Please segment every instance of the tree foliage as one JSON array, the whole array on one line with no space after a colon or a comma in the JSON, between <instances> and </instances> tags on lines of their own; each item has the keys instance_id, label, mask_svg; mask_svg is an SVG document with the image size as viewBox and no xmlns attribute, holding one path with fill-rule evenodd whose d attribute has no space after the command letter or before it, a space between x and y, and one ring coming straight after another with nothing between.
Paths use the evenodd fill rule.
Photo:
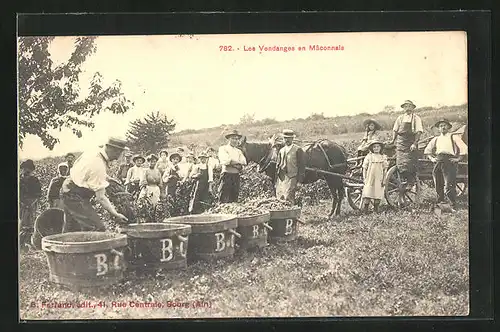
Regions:
<instances>
[{"instance_id":1,"label":"tree foliage","mask_svg":"<svg viewBox=\"0 0 500 332\"><path fill-rule=\"evenodd\" d=\"M82 133L80 129L84 127L94 128L92 117L103 111L110 111L116 114L128 111L134 105L130 100L126 99L121 90L121 83L118 79L108 87L103 87L103 76L97 71L93 76L88 94L81 94L79 76L82 71L82 66L86 59L96 51L95 41L96 37L76 37L74 45L74 49L69 59L56 67L50 57L49 46L55 37L21 37L18 43L18 96L19 118L19 144L21 148L26 135L30 134L38 136L42 141L43 145L51 150L60 141L49 132L55 129L70 128L76 136L81 137Z\"/></svg>"},{"instance_id":2,"label":"tree foliage","mask_svg":"<svg viewBox=\"0 0 500 332\"><path fill-rule=\"evenodd\" d=\"M161 148L165 148L168 146L169 136L175 129L176 123L172 120L168 120L167 116L158 112L152 112L146 115L144 119L139 119L130 123L130 127L126 135L129 146L132 150L139 152L146 153L150 152L154 153L158 152Z\"/></svg>"}]
</instances>

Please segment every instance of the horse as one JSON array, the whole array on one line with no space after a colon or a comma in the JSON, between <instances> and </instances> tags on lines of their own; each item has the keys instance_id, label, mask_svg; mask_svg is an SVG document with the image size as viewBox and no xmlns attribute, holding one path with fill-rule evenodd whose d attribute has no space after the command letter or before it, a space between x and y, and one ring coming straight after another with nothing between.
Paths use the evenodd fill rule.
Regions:
<instances>
[{"instance_id":1,"label":"horse","mask_svg":"<svg viewBox=\"0 0 500 332\"><path fill-rule=\"evenodd\" d=\"M331 210L328 216L340 215L342 201L345 196L345 192L343 180L338 176L316 172L315 170L319 170L341 174L345 175L348 169L347 160L347 154L344 148L332 141L327 139L322 139L315 142L306 144L302 147L304 154L304 163L306 167L305 175L300 183L305 184L313 183L321 179L325 180L329 188L332 198L332 203ZM280 144L274 135L268 142L247 142L246 136L242 136L239 147L247 160L247 162L252 161L258 163L258 171L265 174L275 181L276 175L276 162L279 149L284 145Z\"/></svg>"}]
</instances>

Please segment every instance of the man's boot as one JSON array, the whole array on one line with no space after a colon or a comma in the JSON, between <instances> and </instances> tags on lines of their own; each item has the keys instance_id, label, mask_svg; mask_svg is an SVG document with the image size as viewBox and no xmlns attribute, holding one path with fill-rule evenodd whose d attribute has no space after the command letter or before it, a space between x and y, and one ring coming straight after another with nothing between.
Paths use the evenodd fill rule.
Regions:
<instances>
[{"instance_id":1,"label":"man's boot","mask_svg":"<svg viewBox=\"0 0 500 332\"><path fill-rule=\"evenodd\" d=\"M374 200L374 211L375 213L379 213L379 210L380 200Z\"/></svg>"}]
</instances>

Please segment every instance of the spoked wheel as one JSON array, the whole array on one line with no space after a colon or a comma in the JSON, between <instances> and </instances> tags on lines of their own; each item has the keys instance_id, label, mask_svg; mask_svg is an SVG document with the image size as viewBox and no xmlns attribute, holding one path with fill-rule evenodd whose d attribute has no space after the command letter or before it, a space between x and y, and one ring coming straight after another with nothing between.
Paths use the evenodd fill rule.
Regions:
<instances>
[{"instance_id":1,"label":"spoked wheel","mask_svg":"<svg viewBox=\"0 0 500 332\"><path fill-rule=\"evenodd\" d=\"M458 183L457 181L456 186L456 191L457 197L460 197L467 193L467 183L462 182Z\"/></svg>"},{"instance_id":2,"label":"spoked wheel","mask_svg":"<svg viewBox=\"0 0 500 332\"><path fill-rule=\"evenodd\" d=\"M360 210L362 206L362 195L363 185L361 184L347 184L346 187L346 195L348 203L351 207L352 209L356 210Z\"/></svg>"},{"instance_id":3,"label":"spoked wheel","mask_svg":"<svg viewBox=\"0 0 500 332\"><path fill-rule=\"evenodd\" d=\"M419 203L421 185L418 176L415 184L411 185L408 184L405 179L403 179L397 167L398 166L392 166L389 170L387 174L385 189L385 197L388 205L394 208L402 208L410 206Z\"/></svg>"}]
</instances>

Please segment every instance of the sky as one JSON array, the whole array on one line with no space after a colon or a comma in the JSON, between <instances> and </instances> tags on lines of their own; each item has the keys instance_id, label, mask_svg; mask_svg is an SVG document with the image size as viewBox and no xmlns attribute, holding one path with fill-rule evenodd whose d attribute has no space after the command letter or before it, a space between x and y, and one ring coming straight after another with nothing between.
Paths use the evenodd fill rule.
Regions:
<instances>
[{"instance_id":1,"label":"sky","mask_svg":"<svg viewBox=\"0 0 500 332\"><path fill-rule=\"evenodd\" d=\"M406 99L412 100L418 107L429 106L460 105L467 102L467 56L466 33L457 32L395 32L284 34L214 35L175 36L171 35L141 36L99 36L96 41L97 51L85 62L80 80L82 91L87 90L91 78L96 71L102 73L105 84L120 79L126 97L135 102L134 109L120 116L104 113L94 117L95 129L83 129L83 138L79 139L68 130L57 131L53 134L62 141L51 151L45 148L38 137L30 136L25 139L23 150L19 150L19 157L36 159L61 155L69 151L79 151L104 142L109 135L124 137L130 122L143 117L151 111L159 111L177 122L176 130L197 129L237 123L244 114L254 114L256 119L271 118L282 120L306 117L313 113L322 113L326 116L354 115L361 113L377 113L387 105L398 107ZM56 37L50 47L51 58L56 64L68 59L73 49L74 37ZM295 51L260 51L259 46L293 46ZM309 51L309 44L328 46L342 46L343 50ZM233 51L221 51L219 46L232 46ZM306 51L299 51L298 46L305 46ZM254 46L256 51L243 51Z\"/></svg>"}]
</instances>

